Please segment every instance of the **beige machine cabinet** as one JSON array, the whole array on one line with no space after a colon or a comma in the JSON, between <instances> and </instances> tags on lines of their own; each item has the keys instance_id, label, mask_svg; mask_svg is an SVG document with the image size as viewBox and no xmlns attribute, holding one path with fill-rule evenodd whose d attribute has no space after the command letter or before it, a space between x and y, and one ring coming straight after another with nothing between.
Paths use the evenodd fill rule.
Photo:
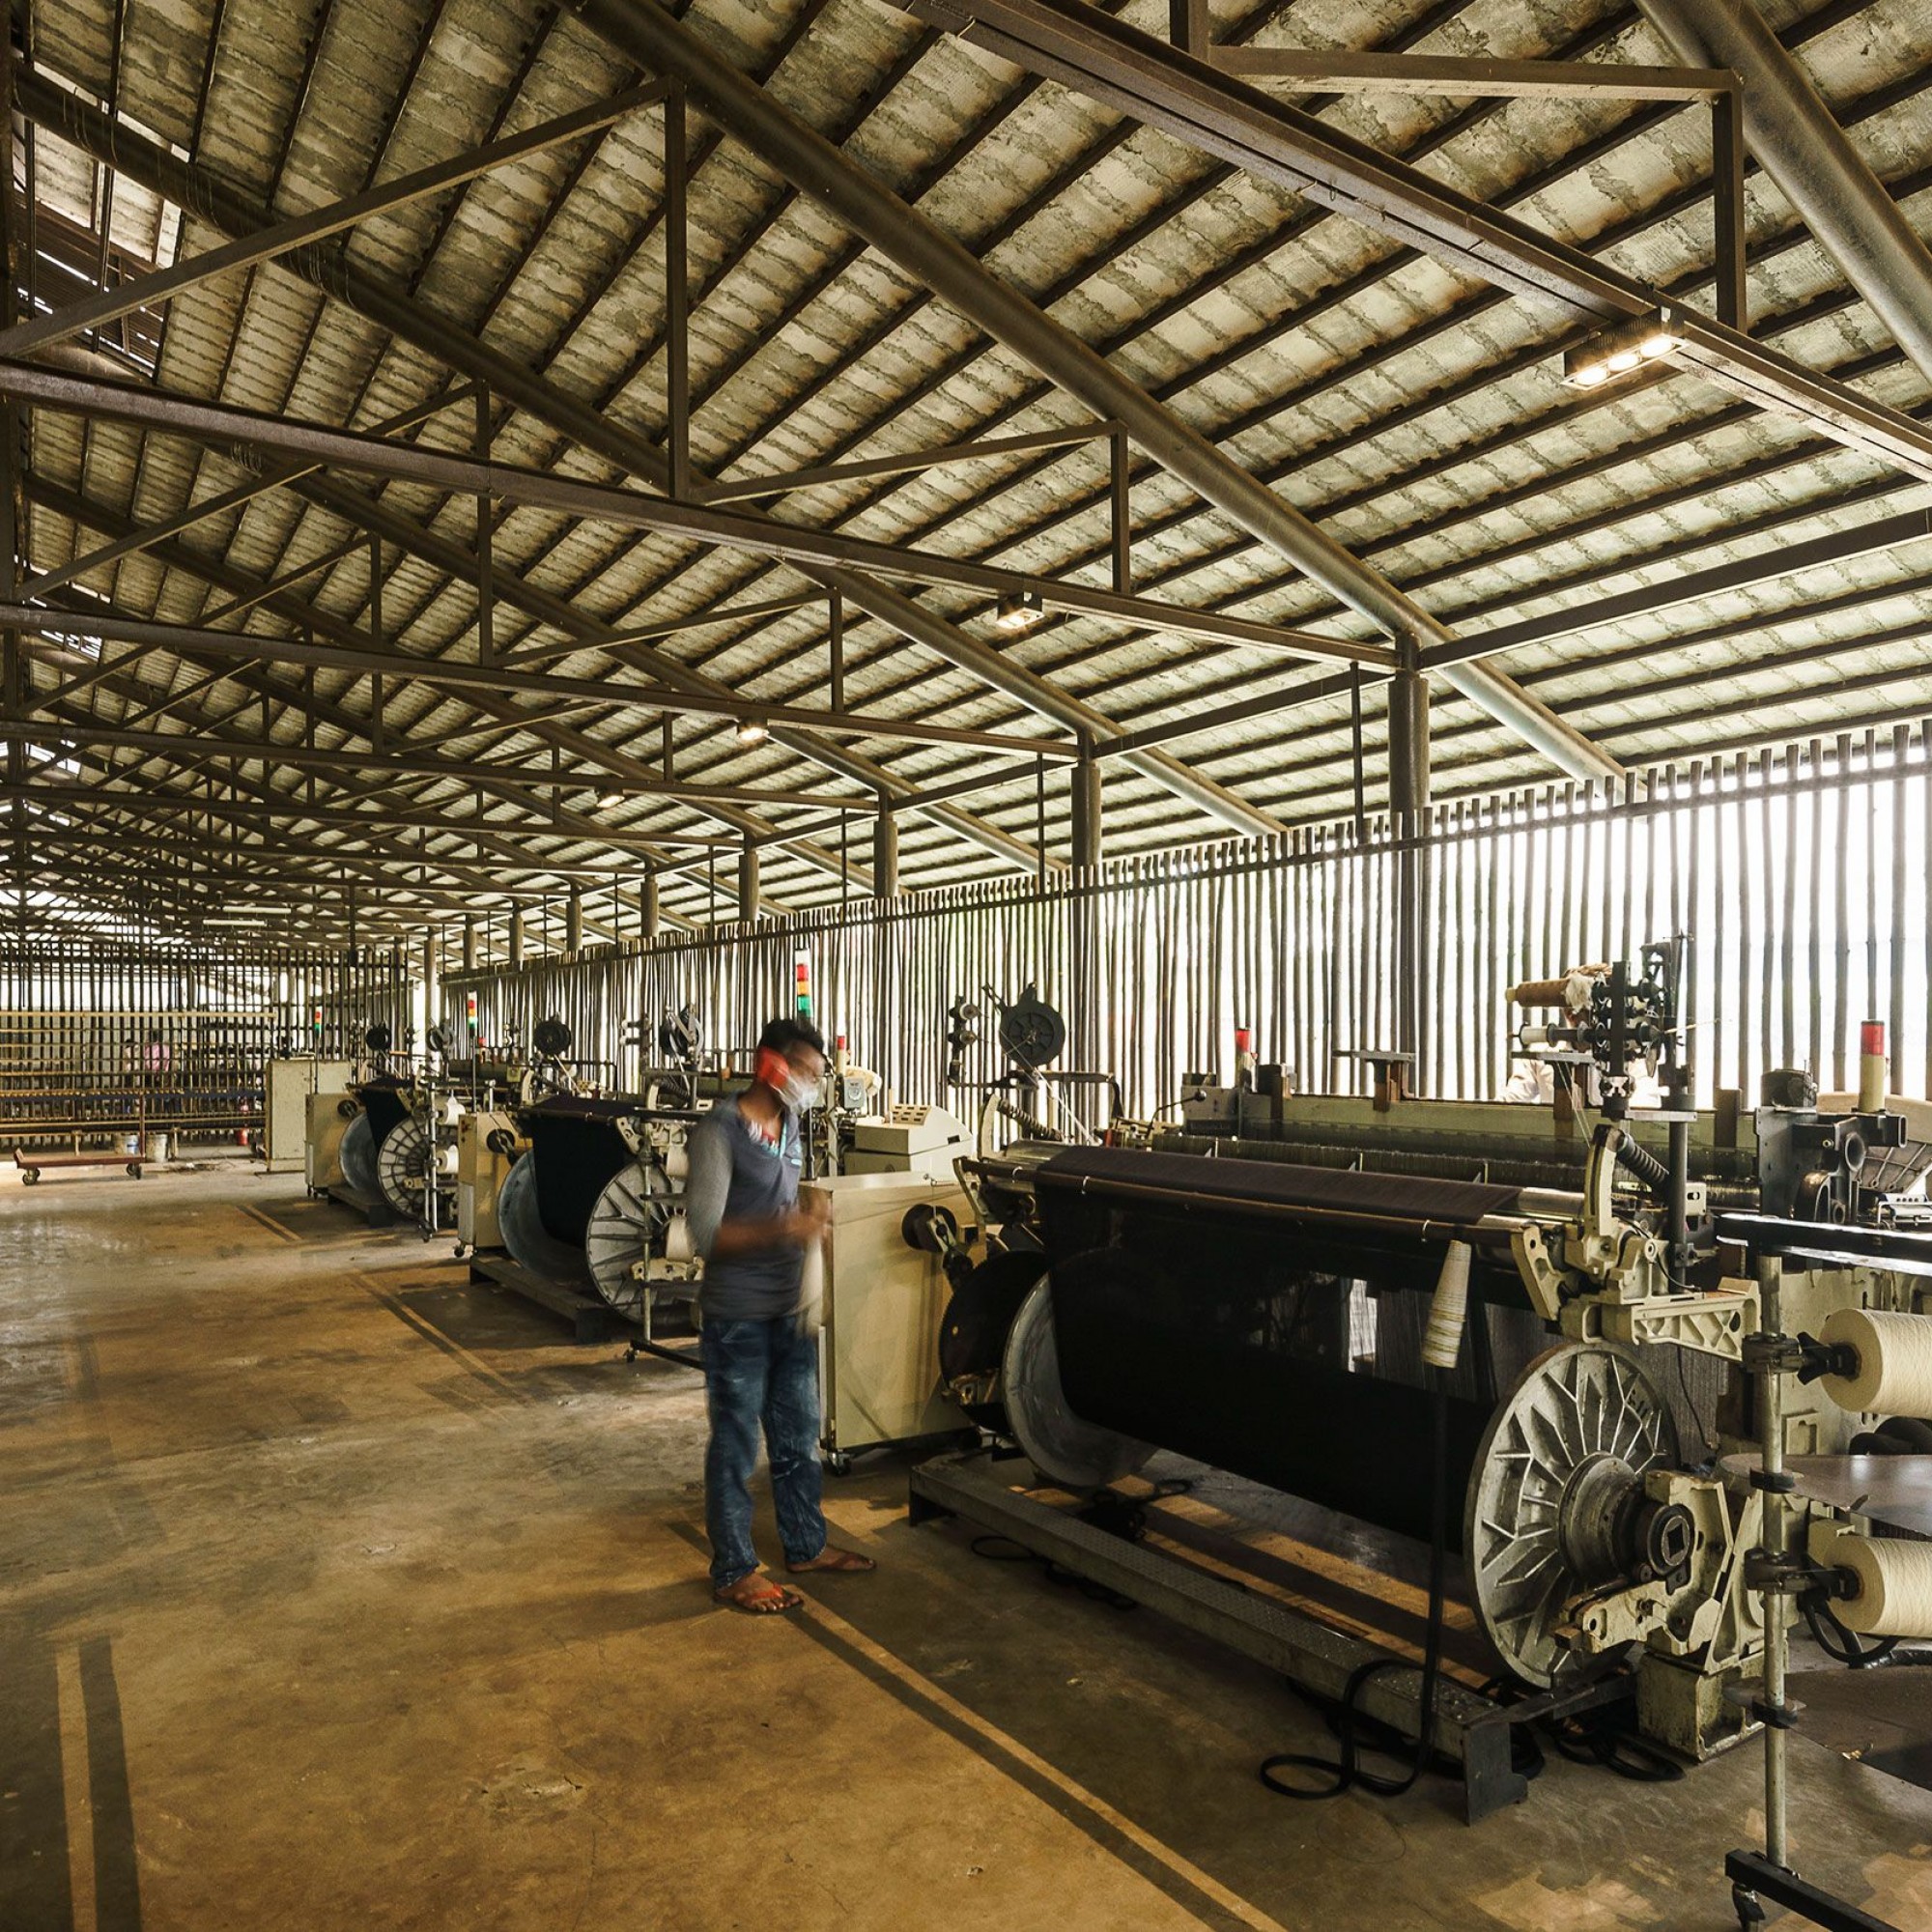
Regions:
<instances>
[{"instance_id":1,"label":"beige machine cabinet","mask_svg":"<svg viewBox=\"0 0 1932 1932\"><path fill-rule=\"evenodd\" d=\"M884 1114L860 1117L853 1124L852 1145L842 1163L846 1175L882 1174L921 1176L945 1184L952 1180L954 1159L972 1151L973 1133L965 1122L940 1109L915 1104L895 1104Z\"/></svg>"},{"instance_id":2,"label":"beige machine cabinet","mask_svg":"<svg viewBox=\"0 0 1932 1932\"><path fill-rule=\"evenodd\" d=\"M310 1096L319 1094L340 1096L353 1070L350 1062L308 1057L270 1058L266 1064L263 1149L268 1172L274 1174L305 1171Z\"/></svg>"},{"instance_id":3,"label":"beige machine cabinet","mask_svg":"<svg viewBox=\"0 0 1932 1932\"><path fill-rule=\"evenodd\" d=\"M941 1395L938 1347L942 1317L952 1291L937 1257L907 1246L900 1232L904 1215L913 1206L933 1202L950 1209L964 1233L972 1226L973 1209L957 1186L903 1174L848 1175L807 1183L801 1194L823 1196L830 1209L820 1351L823 1450L828 1467L839 1473L852 1454L866 1448L956 1432L965 1425L959 1408Z\"/></svg>"},{"instance_id":4,"label":"beige machine cabinet","mask_svg":"<svg viewBox=\"0 0 1932 1932\"><path fill-rule=\"evenodd\" d=\"M304 1169L308 1192L318 1195L345 1181L340 1162L340 1148L344 1135L360 1111L359 1104L345 1091L312 1093L307 1096Z\"/></svg>"},{"instance_id":5,"label":"beige machine cabinet","mask_svg":"<svg viewBox=\"0 0 1932 1932\"><path fill-rule=\"evenodd\" d=\"M514 1162L515 1155L498 1152L488 1144L492 1133L507 1133L513 1143L521 1144L514 1117L510 1113L481 1110L465 1113L458 1123L456 1156L456 1208L459 1250L495 1250L503 1246L497 1211L499 1193Z\"/></svg>"}]
</instances>

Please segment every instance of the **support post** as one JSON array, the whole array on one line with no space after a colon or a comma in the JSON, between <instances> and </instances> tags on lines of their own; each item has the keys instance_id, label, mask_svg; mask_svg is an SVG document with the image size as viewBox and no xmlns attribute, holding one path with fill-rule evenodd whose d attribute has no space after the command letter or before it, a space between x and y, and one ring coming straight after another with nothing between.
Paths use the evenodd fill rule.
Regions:
<instances>
[{"instance_id":1,"label":"support post","mask_svg":"<svg viewBox=\"0 0 1932 1932\"><path fill-rule=\"evenodd\" d=\"M1101 770L1091 739L1082 739L1081 755L1071 769L1071 791L1072 863L1076 868L1091 868L1100 864L1102 837L1102 792Z\"/></svg>"},{"instance_id":2,"label":"support post","mask_svg":"<svg viewBox=\"0 0 1932 1932\"><path fill-rule=\"evenodd\" d=\"M1428 805L1430 793L1429 693L1425 676L1411 667L1399 671L1389 685L1389 808L1396 815L1412 814Z\"/></svg>"},{"instance_id":3,"label":"support post","mask_svg":"<svg viewBox=\"0 0 1932 1932\"><path fill-rule=\"evenodd\" d=\"M424 933L422 962L425 1024L432 1027L438 1023L440 996L439 952L438 932L433 928Z\"/></svg>"},{"instance_id":4,"label":"support post","mask_svg":"<svg viewBox=\"0 0 1932 1932\"><path fill-rule=\"evenodd\" d=\"M828 626L830 661L829 673L830 710L841 713L844 709L843 599L836 585L830 592Z\"/></svg>"},{"instance_id":5,"label":"support post","mask_svg":"<svg viewBox=\"0 0 1932 1932\"><path fill-rule=\"evenodd\" d=\"M478 608L478 662L486 668L495 661L495 608L493 548L494 536L491 500L487 492L479 491L476 496L476 558ZM474 453L479 463L489 463L493 440L492 402L488 388L479 383L475 394Z\"/></svg>"},{"instance_id":6,"label":"support post","mask_svg":"<svg viewBox=\"0 0 1932 1932\"><path fill-rule=\"evenodd\" d=\"M1115 430L1110 439L1111 531L1114 591L1122 595L1132 595L1130 476L1130 447L1124 431Z\"/></svg>"},{"instance_id":7,"label":"support post","mask_svg":"<svg viewBox=\"0 0 1932 1932\"><path fill-rule=\"evenodd\" d=\"M1719 320L1742 332L1747 329L1746 203L1745 198L1745 153L1742 90L1734 87L1712 97L1714 218L1716 308Z\"/></svg>"},{"instance_id":8,"label":"support post","mask_svg":"<svg viewBox=\"0 0 1932 1932\"><path fill-rule=\"evenodd\" d=\"M521 909L510 913L508 927L508 963L512 971L520 969L524 965L525 944L525 930L524 916Z\"/></svg>"},{"instance_id":9,"label":"support post","mask_svg":"<svg viewBox=\"0 0 1932 1932\"><path fill-rule=\"evenodd\" d=\"M1389 689L1389 805L1398 845L1394 866L1393 937L1397 978L1395 1050L1414 1056L1409 1065L1409 1092L1423 1092L1426 1072L1421 1034L1428 1008L1426 979L1430 964L1425 917L1430 895L1429 855L1419 841L1430 792L1429 695L1427 679L1411 663L1392 679Z\"/></svg>"},{"instance_id":10,"label":"support post","mask_svg":"<svg viewBox=\"0 0 1932 1932\"><path fill-rule=\"evenodd\" d=\"M738 871L738 919L747 923L754 923L758 916L760 897L760 856L758 847L748 838L740 853Z\"/></svg>"},{"instance_id":11,"label":"support post","mask_svg":"<svg viewBox=\"0 0 1932 1932\"><path fill-rule=\"evenodd\" d=\"M1211 42L1211 27L1209 0L1170 0L1170 38L1175 47L1200 58L1207 58Z\"/></svg>"},{"instance_id":12,"label":"support post","mask_svg":"<svg viewBox=\"0 0 1932 1932\"><path fill-rule=\"evenodd\" d=\"M873 853L873 888L875 896L883 898L898 895L898 842L895 819L884 797L874 821Z\"/></svg>"},{"instance_id":13,"label":"support post","mask_svg":"<svg viewBox=\"0 0 1932 1932\"><path fill-rule=\"evenodd\" d=\"M655 870L647 870L643 876L639 890L639 925L642 938L648 942L658 938L660 927L659 884Z\"/></svg>"},{"instance_id":14,"label":"support post","mask_svg":"<svg viewBox=\"0 0 1932 1932\"><path fill-rule=\"evenodd\" d=\"M689 431L689 334L688 179L689 167L685 89L672 85L665 105L666 231L666 349L669 496L677 499L689 498L692 484Z\"/></svg>"},{"instance_id":15,"label":"support post","mask_svg":"<svg viewBox=\"0 0 1932 1932\"><path fill-rule=\"evenodd\" d=\"M463 969L467 974L475 972L477 965L477 932L475 915L469 914L465 916L462 955Z\"/></svg>"},{"instance_id":16,"label":"support post","mask_svg":"<svg viewBox=\"0 0 1932 1932\"><path fill-rule=\"evenodd\" d=\"M583 923L582 888L574 882L569 886L566 908L565 949L568 955L575 957L582 951Z\"/></svg>"}]
</instances>

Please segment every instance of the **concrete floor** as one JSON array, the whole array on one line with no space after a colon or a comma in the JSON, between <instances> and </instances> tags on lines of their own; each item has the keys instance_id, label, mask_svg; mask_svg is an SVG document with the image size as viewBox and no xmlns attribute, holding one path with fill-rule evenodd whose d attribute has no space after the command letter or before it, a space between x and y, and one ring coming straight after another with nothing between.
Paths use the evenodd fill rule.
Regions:
<instances>
[{"instance_id":1,"label":"concrete floor","mask_svg":"<svg viewBox=\"0 0 1932 1932\"><path fill-rule=\"evenodd\" d=\"M360 1229L289 1179L232 1171L6 1184L0 1196L0 1925L6 1931L444 1926L677 1932L757 1926L1165 1932L1174 1927L1711 1928L1733 1925L1720 1856L1756 1831L1754 1749L1659 1788L1554 1763L1520 1808L1468 1829L1440 1778L1399 1801L1293 1804L1265 1794L1253 1768L1269 1749L1326 1747L1321 1728L1265 1674L1156 1622L1052 1586L1037 1568L976 1560L955 1527L905 1523L902 1467L877 1462L828 1492L838 1532L881 1560L876 1577L823 1580L801 1619L756 1623L710 1607L698 1524L701 1392L690 1372L567 1344L550 1320L468 1281L445 1248ZM1932 1796L1801 1740L1794 1825L1802 1866L1904 1928L1932 1926Z\"/></svg>"}]
</instances>

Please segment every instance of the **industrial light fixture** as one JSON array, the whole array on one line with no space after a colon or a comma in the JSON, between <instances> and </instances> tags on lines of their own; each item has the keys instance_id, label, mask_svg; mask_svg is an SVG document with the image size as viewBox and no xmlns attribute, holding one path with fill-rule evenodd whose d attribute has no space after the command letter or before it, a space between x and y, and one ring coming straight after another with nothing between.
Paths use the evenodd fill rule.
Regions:
<instances>
[{"instance_id":1,"label":"industrial light fixture","mask_svg":"<svg viewBox=\"0 0 1932 1932\"><path fill-rule=\"evenodd\" d=\"M1566 384L1581 388L1595 388L1646 364L1670 355L1683 347L1687 338L1677 310L1668 306L1603 329L1565 354L1563 374Z\"/></svg>"},{"instance_id":2,"label":"industrial light fixture","mask_svg":"<svg viewBox=\"0 0 1932 1932\"><path fill-rule=\"evenodd\" d=\"M606 790L600 794L597 801L600 809L609 810L614 809L622 804L625 796L620 790Z\"/></svg>"},{"instance_id":3,"label":"industrial light fixture","mask_svg":"<svg viewBox=\"0 0 1932 1932\"><path fill-rule=\"evenodd\" d=\"M747 746L754 746L765 742L769 737L769 727L763 719L753 716L748 716L738 721L735 729L735 735L738 743Z\"/></svg>"},{"instance_id":4,"label":"industrial light fixture","mask_svg":"<svg viewBox=\"0 0 1932 1932\"><path fill-rule=\"evenodd\" d=\"M1024 632L1040 622L1046 614L1043 599L1037 591L1025 590L1000 598L996 607L993 622L997 629L1009 633Z\"/></svg>"}]
</instances>

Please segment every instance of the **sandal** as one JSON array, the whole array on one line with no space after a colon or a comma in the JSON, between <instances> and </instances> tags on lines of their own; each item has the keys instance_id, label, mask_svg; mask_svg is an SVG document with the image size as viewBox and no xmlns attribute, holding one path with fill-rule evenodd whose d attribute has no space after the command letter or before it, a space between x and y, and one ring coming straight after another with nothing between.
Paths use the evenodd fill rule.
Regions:
<instances>
[{"instance_id":1,"label":"sandal","mask_svg":"<svg viewBox=\"0 0 1932 1932\"><path fill-rule=\"evenodd\" d=\"M714 1591L714 1601L723 1606L750 1615L768 1615L791 1611L802 1607L804 1600L798 1594L753 1573L736 1583Z\"/></svg>"},{"instance_id":2,"label":"sandal","mask_svg":"<svg viewBox=\"0 0 1932 1932\"><path fill-rule=\"evenodd\" d=\"M874 1560L858 1552L837 1548L828 1544L818 1556L804 1563L786 1563L787 1573L793 1575L815 1573L857 1574L872 1572L877 1568Z\"/></svg>"}]
</instances>

